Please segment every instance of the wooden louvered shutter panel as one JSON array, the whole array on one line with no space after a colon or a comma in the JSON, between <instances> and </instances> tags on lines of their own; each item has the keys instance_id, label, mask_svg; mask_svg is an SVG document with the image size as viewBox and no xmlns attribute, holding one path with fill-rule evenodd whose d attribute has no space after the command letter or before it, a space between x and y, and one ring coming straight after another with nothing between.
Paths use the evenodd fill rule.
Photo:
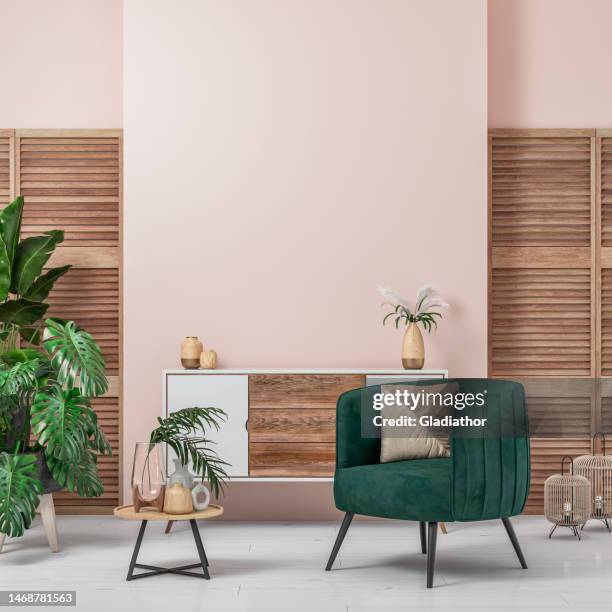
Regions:
<instances>
[{"instance_id":1,"label":"wooden louvered shutter panel","mask_svg":"<svg viewBox=\"0 0 612 612\"><path fill-rule=\"evenodd\" d=\"M14 195L14 130L0 130L0 209L5 207L13 199Z\"/></svg>"},{"instance_id":2,"label":"wooden louvered shutter panel","mask_svg":"<svg viewBox=\"0 0 612 612\"><path fill-rule=\"evenodd\" d=\"M601 333L600 340L601 362L601 376L612 376L612 131L602 130L598 139L598 189L601 224L600 236L601 252L600 258L601 264Z\"/></svg>"},{"instance_id":3,"label":"wooden louvered shutter panel","mask_svg":"<svg viewBox=\"0 0 612 612\"><path fill-rule=\"evenodd\" d=\"M489 279L489 375L496 377L588 377L596 373L595 346L595 220L593 163L595 147L594 130L492 130L489 137L490 189L489 200L490 264ZM576 439L544 438L532 441L532 485L527 511L543 513L543 483L547 476L557 471L561 457L570 450L583 452L588 446L588 435L577 435ZM578 397L564 396L562 391L549 386L549 390L530 400L536 410L572 411L582 403L590 404L593 396Z\"/></svg>"},{"instance_id":4,"label":"wooden louvered shutter panel","mask_svg":"<svg viewBox=\"0 0 612 612\"><path fill-rule=\"evenodd\" d=\"M600 273L599 284L600 326L598 340L598 347L600 358L600 375L605 378L601 378L601 414L595 428L599 431L604 431L609 440L612 435L612 377L612 330L612 130L598 130L597 147L597 201L600 217L599 243L600 247L599 254Z\"/></svg>"},{"instance_id":5,"label":"wooden louvered shutter panel","mask_svg":"<svg viewBox=\"0 0 612 612\"><path fill-rule=\"evenodd\" d=\"M49 297L49 315L74 320L92 334L101 346L106 361L111 389L105 396L91 402L113 447L113 457L100 457L99 466L104 484L104 495L99 498L84 499L64 492L55 495L57 511L95 512L109 511L120 502L120 399L121 350L120 257L121 173L122 138L119 130L23 130L16 133L17 192L24 196L25 204L22 234L25 238L52 229L64 229L65 237L49 264L54 266L72 264L73 268L57 282Z\"/></svg>"}]
</instances>

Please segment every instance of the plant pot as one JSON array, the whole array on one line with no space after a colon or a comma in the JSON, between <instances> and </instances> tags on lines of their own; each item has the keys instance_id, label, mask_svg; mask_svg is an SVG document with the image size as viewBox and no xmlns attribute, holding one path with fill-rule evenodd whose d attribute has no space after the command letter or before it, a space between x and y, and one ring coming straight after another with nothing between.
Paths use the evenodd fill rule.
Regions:
<instances>
[{"instance_id":1,"label":"plant pot","mask_svg":"<svg viewBox=\"0 0 612 612\"><path fill-rule=\"evenodd\" d=\"M3 438L0 442L0 450L5 450L10 453L14 452L17 442L21 442L21 448L24 448L24 439L25 437L24 430L26 426L26 409L18 408L12 416L10 425Z\"/></svg>"},{"instance_id":2,"label":"plant pot","mask_svg":"<svg viewBox=\"0 0 612 612\"><path fill-rule=\"evenodd\" d=\"M425 352L423 338L420 330L416 322L410 322L407 327L404 336L402 346L402 365L404 369L422 369L424 365Z\"/></svg>"},{"instance_id":3,"label":"plant pot","mask_svg":"<svg viewBox=\"0 0 612 612\"><path fill-rule=\"evenodd\" d=\"M48 467L47 466L43 451L36 451L34 454L36 457L37 472L38 478L42 484L44 489L44 494L54 493L62 490L65 486L60 485L53 477Z\"/></svg>"},{"instance_id":4,"label":"plant pot","mask_svg":"<svg viewBox=\"0 0 612 612\"><path fill-rule=\"evenodd\" d=\"M47 465L43 450L31 451L27 449L23 451L24 446L23 439L24 435L22 431L26 425L26 411L23 409L18 409L12 418L11 428L12 432L6 434L5 438L1 441L0 448L10 453L14 452L17 442L21 441L21 447L23 454L33 454L36 458L36 475L43 486L44 494L52 493L60 491L65 488L54 479Z\"/></svg>"}]
</instances>

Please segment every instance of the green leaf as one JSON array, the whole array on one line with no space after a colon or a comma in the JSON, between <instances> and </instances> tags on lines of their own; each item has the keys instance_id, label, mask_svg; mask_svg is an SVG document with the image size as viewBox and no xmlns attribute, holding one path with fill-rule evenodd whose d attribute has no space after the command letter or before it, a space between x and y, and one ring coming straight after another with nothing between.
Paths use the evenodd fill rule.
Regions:
<instances>
[{"instance_id":1,"label":"green leaf","mask_svg":"<svg viewBox=\"0 0 612 612\"><path fill-rule=\"evenodd\" d=\"M11 537L20 537L30 526L35 515L39 502L39 497L43 492L43 486L37 477L36 456L29 454L20 454L16 453L12 455L5 452L0 454L0 532Z\"/></svg>"},{"instance_id":2,"label":"green leaf","mask_svg":"<svg viewBox=\"0 0 612 612\"><path fill-rule=\"evenodd\" d=\"M9 441L5 437L8 432L14 438L15 430L13 420L19 409L19 404L18 400L15 396L5 395L0 393L0 451L7 450L7 444ZM0 388L4 383L4 376L5 372L0 372Z\"/></svg>"},{"instance_id":3,"label":"green leaf","mask_svg":"<svg viewBox=\"0 0 612 612\"><path fill-rule=\"evenodd\" d=\"M24 295L28 299L35 301L42 301L47 298L56 281L67 272L72 267L69 265L53 268L52 268L37 278L32 284Z\"/></svg>"},{"instance_id":4,"label":"green leaf","mask_svg":"<svg viewBox=\"0 0 612 612\"><path fill-rule=\"evenodd\" d=\"M88 430L88 435L90 438L90 448L102 454L112 456L112 448L103 431L98 427L97 420L97 415L92 410L91 426Z\"/></svg>"},{"instance_id":5,"label":"green leaf","mask_svg":"<svg viewBox=\"0 0 612 612\"><path fill-rule=\"evenodd\" d=\"M17 363L21 363L29 361L36 360L43 358L43 354L35 349L17 349L0 354L0 360L4 363L10 366L14 365Z\"/></svg>"},{"instance_id":6,"label":"green leaf","mask_svg":"<svg viewBox=\"0 0 612 612\"><path fill-rule=\"evenodd\" d=\"M21 295L26 294L35 280L41 273L44 266L47 262L58 244L64 240L64 232L60 230L52 230L41 236L29 237L18 244L16 251L13 269L13 276L11 280L11 292Z\"/></svg>"},{"instance_id":7,"label":"green leaf","mask_svg":"<svg viewBox=\"0 0 612 612\"><path fill-rule=\"evenodd\" d=\"M25 327L19 326L19 334L22 339L27 343L34 345L40 344L41 336L41 331L40 327Z\"/></svg>"},{"instance_id":8,"label":"green leaf","mask_svg":"<svg viewBox=\"0 0 612 612\"><path fill-rule=\"evenodd\" d=\"M42 446L46 446L45 452L47 457L52 457L64 461L77 462L89 445L89 433L96 424L92 419L93 412L87 399L80 395L77 389L65 390L55 384L46 391L37 393L31 407L31 418L32 432L38 436L37 442Z\"/></svg>"},{"instance_id":9,"label":"green leaf","mask_svg":"<svg viewBox=\"0 0 612 612\"><path fill-rule=\"evenodd\" d=\"M43 345L50 356L51 362L56 369L58 382L72 387L77 386L85 396L92 397L104 394L108 389L108 383L105 373L105 362L99 347L90 334L79 328L74 322L70 321L64 324L47 318L43 338Z\"/></svg>"},{"instance_id":10,"label":"green leaf","mask_svg":"<svg viewBox=\"0 0 612 612\"><path fill-rule=\"evenodd\" d=\"M0 304L0 321L6 324L15 324L21 326L28 326L32 325L41 319L44 315L49 306L48 304L32 301L25 299L13 300Z\"/></svg>"},{"instance_id":11,"label":"green leaf","mask_svg":"<svg viewBox=\"0 0 612 612\"><path fill-rule=\"evenodd\" d=\"M24 199L21 195L0 212L0 301L6 300L11 284L12 268L15 254L19 238Z\"/></svg>"},{"instance_id":12,"label":"green leaf","mask_svg":"<svg viewBox=\"0 0 612 612\"><path fill-rule=\"evenodd\" d=\"M11 264L6 246L1 236L0 237L0 302L6 299L8 295L11 282Z\"/></svg>"},{"instance_id":13,"label":"green leaf","mask_svg":"<svg viewBox=\"0 0 612 612\"><path fill-rule=\"evenodd\" d=\"M45 373L45 369L37 359L24 362L19 362L3 373L1 382L0 393L7 395L19 395L37 387L37 377Z\"/></svg>"},{"instance_id":14,"label":"green leaf","mask_svg":"<svg viewBox=\"0 0 612 612\"><path fill-rule=\"evenodd\" d=\"M18 196L14 201L4 208L0 214L0 236L5 246L9 261L12 266L14 260L19 240L24 203L24 196Z\"/></svg>"},{"instance_id":15,"label":"green leaf","mask_svg":"<svg viewBox=\"0 0 612 612\"><path fill-rule=\"evenodd\" d=\"M195 474L207 480L214 495L218 497L225 481L228 477L224 466L230 465L218 457L216 452L210 446L212 442L199 434L211 429L218 430L226 418L226 414L222 409L211 407L206 408L194 407L180 410L173 413L164 419L158 418L159 425L151 434L150 443L166 443L172 448L182 463L186 465L191 461L191 468Z\"/></svg>"},{"instance_id":16,"label":"green leaf","mask_svg":"<svg viewBox=\"0 0 612 612\"><path fill-rule=\"evenodd\" d=\"M76 461L66 461L52 457L47 457L47 465L53 477L60 485L65 486L69 491L77 493L79 496L90 497L97 497L103 494L104 488L98 472L95 453L86 450Z\"/></svg>"},{"instance_id":17,"label":"green leaf","mask_svg":"<svg viewBox=\"0 0 612 612\"><path fill-rule=\"evenodd\" d=\"M395 315L395 312L389 312L383 319L383 325L385 325L388 318L391 317Z\"/></svg>"}]
</instances>

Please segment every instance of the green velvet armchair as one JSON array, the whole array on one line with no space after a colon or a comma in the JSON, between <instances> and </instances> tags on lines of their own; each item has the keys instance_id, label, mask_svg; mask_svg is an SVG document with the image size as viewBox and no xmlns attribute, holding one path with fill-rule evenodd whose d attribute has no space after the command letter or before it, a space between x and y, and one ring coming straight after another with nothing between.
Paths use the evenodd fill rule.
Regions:
<instances>
[{"instance_id":1,"label":"green velvet armchair","mask_svg":"<svg viewBox=\"0 0 612 612\"><path fill-rule=\"evenodd\" d=\"M530 455L526 404L522 385L516 382L490 379L448 379L458 384L460 393L485 393L484 405L468 407L454 414L487 419L485 428L451 427L449 435L450 457L380 463L380 438L363 436L361 424L371 422L376 413L370 400L373 394L380 392L380 386L352 390L340 396L337 403L336 442L336 462L334 493L336 507L346 513L325 570L330 570L355 514L420 522L421 550L427 554L427 588L433 587L438 522L469 521L501 519L522 567L528 568L509 518L522 512L527 498L530 479ZM423 387L431 384L439 384L440 380L403 383L409 386ZM429 530L426 543L426 522Z\"/></svg>"}]
</instances>

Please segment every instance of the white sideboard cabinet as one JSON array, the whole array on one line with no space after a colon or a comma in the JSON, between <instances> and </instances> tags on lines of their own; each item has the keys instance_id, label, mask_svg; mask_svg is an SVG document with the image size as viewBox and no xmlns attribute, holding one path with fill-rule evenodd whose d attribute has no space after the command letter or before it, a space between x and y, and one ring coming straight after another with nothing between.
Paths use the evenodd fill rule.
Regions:
<instances>
[{"instance_id":1,"label":"white sideboard cabinet","mask_svg":"<svg viewBox=\"0 0 612 612\"><path fill-rule=\"evenodd\" d=\"M207 431L205 436L217 442L215 449L221 458L231 464L228 473L233 480L292 480L331 479L335 464L335 411L337 398L343 392L368 385L447 377L447 370L359 370L339 369L317 370L182 370L163 371L163 416L180 409L197 406L222 408L228 415L219 432Z\"/></svg>"}]
</instances>

